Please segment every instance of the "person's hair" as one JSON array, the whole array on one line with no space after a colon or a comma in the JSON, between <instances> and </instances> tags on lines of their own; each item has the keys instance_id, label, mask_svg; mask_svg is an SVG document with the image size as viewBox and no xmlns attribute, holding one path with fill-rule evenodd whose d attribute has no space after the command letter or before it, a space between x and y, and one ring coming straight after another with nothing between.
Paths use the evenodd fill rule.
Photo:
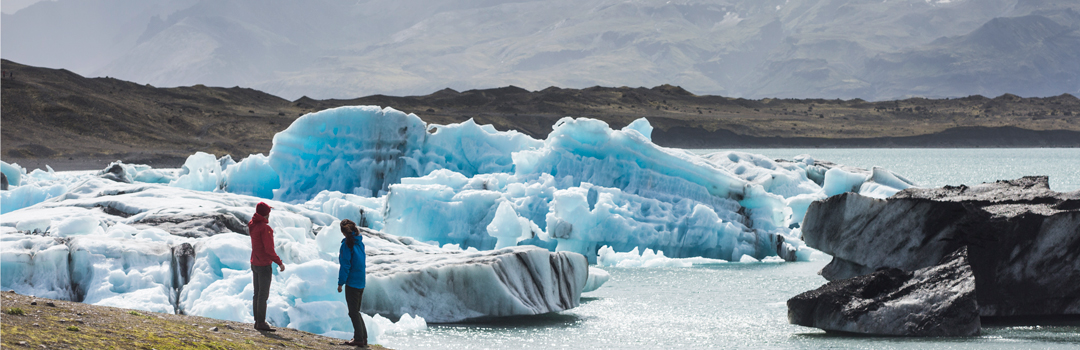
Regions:
<instances>
[{"instance_id":1,"label":"person's hair","mask_svg":"<svg viewBox=\"0 0 1080 350\"><path fill-rule=\"evenodd\" d=\"M346 243L349 248L352 248L355 244L356 239L355 235L359 234L359 230L354 222L348 219L343 219L340 224L341 232L345 234L346 238Z\"/></svg>"}]
</instances>

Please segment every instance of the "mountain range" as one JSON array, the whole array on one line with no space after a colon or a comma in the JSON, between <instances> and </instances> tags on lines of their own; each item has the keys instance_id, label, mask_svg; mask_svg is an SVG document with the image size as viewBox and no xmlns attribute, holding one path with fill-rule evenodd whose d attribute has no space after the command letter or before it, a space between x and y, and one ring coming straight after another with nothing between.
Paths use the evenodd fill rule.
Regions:
<instances>
[{"instance_id":1,"label":"mountain range","mask_svg":"<svg viewBox=\"0 0 1080 350\"><path fill-rule=\"evenodd\" d=\"M915 97L938 98L974 95L997 96L1008 93L1030 98L1080 93L1080 2L1073 0L639 0L362 0L358 1L314 0L300 2L280 0L60 0L39 2L2 17L2 57L29 65L68 69L83 76L111 77L156 86L244 86L286 98L346 99L370 95L422 95L445 88L461 91L512 85L536 92L550 86L566 88L677 85L697 94L749 98L835 98L877 101Z\"/></svg>"}]
</instances>

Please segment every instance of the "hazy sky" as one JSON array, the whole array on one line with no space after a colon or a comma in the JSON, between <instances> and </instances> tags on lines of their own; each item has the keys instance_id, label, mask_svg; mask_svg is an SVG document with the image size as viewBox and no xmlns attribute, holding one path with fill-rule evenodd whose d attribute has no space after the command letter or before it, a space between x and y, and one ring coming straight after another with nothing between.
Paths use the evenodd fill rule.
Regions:
<instances>
[{"instance_id":1,"label":"hazy sky","mask_svg":"<svg viewBox=\"0 0 1080 350\"><path fill-rule=\"evenodd\" d=\"M1080 52L1080 20L1067 14L1080 10L1079 0L514 0L284 0L3 0L3 58L27 65L66 69L85 76L108 76L154 86L247 86L286 98L352 98L374 94L423 95L448 87L463 90L515 85L530 90L558 87L677 85L695 93L733 97L856 98L871 100L924 97L998 96L1006 92L1026 96L1051 96L1078 91ZM19 11L41 1L56 1L40 11Z\"/></svg>"},{"instance_id":2,"label":"hazy sky","mask_svg":"<svg viewBox=\"0 0 1080 350\"><path fill-rule=\"evenodd\" d=\"M34 3L38 2L43 0L0 0L0 10L2 10L2 13L11 14Z\"/></svg>"}]
</instances>

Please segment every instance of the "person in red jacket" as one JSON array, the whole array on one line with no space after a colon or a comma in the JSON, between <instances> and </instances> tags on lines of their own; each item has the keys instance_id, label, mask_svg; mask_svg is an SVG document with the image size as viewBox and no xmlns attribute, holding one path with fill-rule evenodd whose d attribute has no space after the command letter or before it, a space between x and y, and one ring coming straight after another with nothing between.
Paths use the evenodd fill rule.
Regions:
<instances>
[{"instance_id":1,"label":"person in red jacket","mask_svg":"<svg viewBox=\"0 0 1080 350\"><path fill-rule=\"evenodd\" d=\"M272 207L263 202L256 204L256 212L248 224L252 250L250 261L253 274L253 285L254 289L253 302L253 310L255 322L254 329L268 331L275 331L265 320L268 295L272 278L272 263L277 263L280 271L284 271L284 266L274 249L273 229L268 226L268 216Z\"/></svg>"}]
</instances>

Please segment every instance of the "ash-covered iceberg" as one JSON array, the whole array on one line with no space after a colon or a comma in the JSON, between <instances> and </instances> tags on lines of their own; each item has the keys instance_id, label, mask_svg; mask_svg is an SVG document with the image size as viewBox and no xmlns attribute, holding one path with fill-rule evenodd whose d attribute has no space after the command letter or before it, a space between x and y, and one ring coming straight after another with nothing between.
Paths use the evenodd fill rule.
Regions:
<instances>
[{"instance_id":1,"label":"ash-covered iceberg","mask_svg":"<svg viewBox=\"0 0 1080 350\"><path fill-rule=\"evenodd\" d=\"M362 229L367 244L368 254L368 286L364 294L365 309L395 318L405 314L422 314L429 322L455 322L478 318L519 315L533 315L565 310L578 306L581 294L589 278L588 263L582 254L566 252L553 253L541 248L530 246L518 246L488 251L444 249L418 242L413 239ZM404 295L419 295L423 297L401 297ZM424 286L440 286L428 289Z\"/></svg>"},{"instance_id":2,"label":"ash-covered iceberg","mask_svg":"<svg viewBox=\"0 0 1080 350\"><path fill-rule=\"evenodd\" d=\"M946 186L942 188L910 188L886 199L871 198L851 193L836 196L812 204L804 222L804 233L807 244L833 256L833 261L821 272L827 279L836 280L869 273L882 268L894 268L911 271L929 266L951 252L966 246L975 281L980 315L988 316L1080 315L1080 191L1061 193L1050 190L1047 176L1033 176L1019 179L967 186Z\"/></svg>"},{"instance_id":3,"label":"ash-covered iceberg","mask_svg":"<svg viewBox=\"0 0 1080 350\"><path fill-rule=\"evenodd\" d=\"M979 334L981 325L975 291L975 280L968 262L966 246L948 255L937 265L909 272L894 268L882 269L866 275L831 282L817 289L800 294L787 301L789 321L793 324L819 328L825 330L874 335L905 336L974 336Z\"/></svg>"}]
</instances>

